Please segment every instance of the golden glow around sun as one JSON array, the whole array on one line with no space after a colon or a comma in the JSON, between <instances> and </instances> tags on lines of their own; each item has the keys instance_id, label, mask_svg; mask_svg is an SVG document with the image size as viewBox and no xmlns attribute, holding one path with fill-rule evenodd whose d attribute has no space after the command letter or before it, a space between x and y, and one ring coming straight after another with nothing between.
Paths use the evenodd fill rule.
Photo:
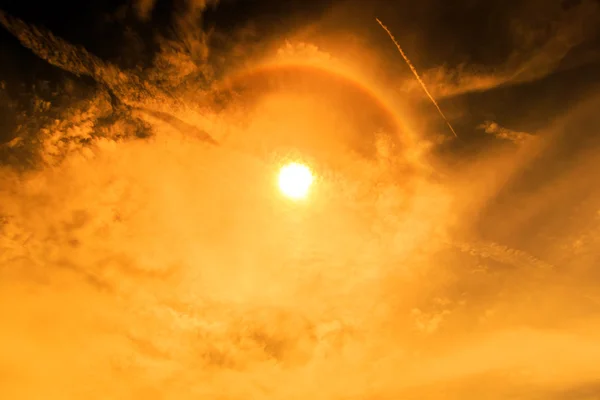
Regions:
<instances>
[{"instance_id":1,"label":"golden glow around sun","mask_svg":"<svg viewBox=\"0 0 600 400\"><path fill-rule=\"evenodd\" d=\"M311 170L305 165L293 162L283 166L279 173L278 183L281 191L284 195L292 199L301 199L306 197L312 184L314 179Z\"/></svg>"}]
</instances>

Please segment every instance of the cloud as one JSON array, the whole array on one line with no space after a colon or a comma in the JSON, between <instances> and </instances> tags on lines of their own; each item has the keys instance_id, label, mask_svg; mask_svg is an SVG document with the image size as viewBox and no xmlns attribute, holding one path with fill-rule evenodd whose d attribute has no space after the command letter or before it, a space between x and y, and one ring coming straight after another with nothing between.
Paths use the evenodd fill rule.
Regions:
<instances>
[{"instance_id":1,"label":"cloud","mask_svg":"<svg viewBox=\"0 0 600 400\"><path fill-rule=\"evenodd\" d=\"M140 19L146 21L151 18L151 14L157 0L136 0L134 3L134 7L137 12Z\"/></svg>"},{"instance_id":2,"label":"cloud","mask_svg":"<svg viewBox=\"0 0 600 400\"><path fill-rule=\"evenodd\" d=\"M516 85L543 79L549 75L562 70L576 68L586 64L600 60L600 54L593 49L589 49L575 56L570 55L571 51L591 38L597 33L597 23L600 19L600 9L596 1L583 1L572 7L565 9L557 2L550 5L533 1L518 7L516 15L509 25L514 49L500 65L489 66L466 64L451 67L441 66L421 71L422 78L434 97L439 98L450 97L472 92L480 92L504 86ZM417 83L408 80L400 85L404 91L418 90Z\"/></svg>"},{"instance_id":3,"label":"cloud","mask_svg":"<svg viewBox=\"0 0 600 400\"><path fill-rule=\"evenodd\" d=\"M484 130L487 133L493 135L497 138L510 141L514 143L522 143L532 138L532 135L524 132L517 132L501 127L497 123L490 121L486 121L477 128Z\"/></svg>"},{"instance_id":4,"label":"cloud","mask_svg":"<svg viewBox=\"0 0 600 400\"><path fill-rule=\"evenodd\" d=\"M520 397L530 399L595 390L600 346L596 271L598 256L598 191L594 186L598 147L595 141L597 98L566 112L531 144L482 152L467 162L446 165L423 151L418 138L393 141L338 106L341 101L357 113L373 109L364 98L352 96L329 77L320 80L301 70L278 80L266 95L235 90L236 101L202 109L177 86L193 67L163 84L142 82L55 37L10 19L14 31L40 55L73 72L90 75L101 84L98 90L72 102L53 120L45 121L33 137L19 138L9 150L31 145L40 156L27 171L4 165L0 173L0 317L5 322L0 329L0 396L4 398L233 398L439 398L464 399ZM307 156L318 176L313 197L301 204L287 202L277 193L273 178L289 153L281 148L295 134L336 160L332 165ZM164 42L163 51L204 67L206 39L199 33L186 34L200 11L188 10L194 17L180 24L180 33ZM384 159L355 154L344 140L355 136L381 139L373 145ZM505 139L520 141L528 136L487 122L482 128ZM291 45L280 56L305 57L319 48L306 44L297 54ZM568 147L574 132L589 141ZM207 143L206 134L218 139L218 146Z\"/></svg>"}]
</instances>

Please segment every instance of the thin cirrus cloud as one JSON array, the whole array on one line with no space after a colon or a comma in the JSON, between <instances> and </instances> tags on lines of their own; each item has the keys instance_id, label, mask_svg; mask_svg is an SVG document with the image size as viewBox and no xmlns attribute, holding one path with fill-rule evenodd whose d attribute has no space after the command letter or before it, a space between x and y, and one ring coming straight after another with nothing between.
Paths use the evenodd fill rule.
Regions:
<instances>
[{"instance_id":1,"label":"thin cirrus cloud","mask_svg":"<svg viewBox=\"0 0 600 400\"><path fill-rule=\"evenodd\" d=\"M545 3L532 6L517 7L514 19L508 23L514 50L506 56L505 61L493 66L465 64L454 67L441 66L421 71L422 78L435 97L444 98L468 93L485 91L504 86L516 85L542 79L551 74L562 70L580 67L589 63L597 63L600 59L600 55L594 47L588 48L573 57L568 57L571 51L595 36L598 32L596 23L600 15L600 8L597 2L583 1L572 7L565 10L556 2L549 6ZM527 24L528 18L520 17L520 10L526 17L534 11L542 16L537 24ZM408 79L400 84L400 88L405 91L418 90L416 83Z\"/></svg>"}]
</instances>

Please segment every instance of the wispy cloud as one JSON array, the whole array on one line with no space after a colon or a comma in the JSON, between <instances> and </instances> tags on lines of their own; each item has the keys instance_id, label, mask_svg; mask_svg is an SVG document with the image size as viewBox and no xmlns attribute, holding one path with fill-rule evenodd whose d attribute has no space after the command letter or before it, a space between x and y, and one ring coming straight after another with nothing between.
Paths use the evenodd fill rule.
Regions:
<instances>
[{"instance_id":1,"label":"wispy cloud","mask_svg":"<svg viewBox=\"0 0 600 400\"><path fill-rule=\"evenodd\" d=\"M492 121L485 121L484 123L478 126L478 128L484 130L484 132L492 135L500 139L507 140L516 143L522 143L534 137L529 133L513 131L506 128L502 127L497 123Z\"/></svg>"},{"instance_id":2,"label":"wispy cloud","mask_svg":"<svg viewBox=\"0 0 600 400\"><path fill-rule=\"evenodd\" d=\"M537 8L528 3L520 11L526 15L519 19L519 7L510 27L512 34L514 50L502 64L493 67L465 64L454 67L441 66L428 70L422 71L422 79L431 90L433 96L441 98L459 95L464 93L485 91L498 87L529 82L541 79L562 69L578 67L583 64L600 61L600 53L591 49L575 58L567 59L570 51L597 33L600 19L600 7L597 2L586 0L564 11L558 2L554 2L551 7L547 3L537 4ZM404 90L417 90L417 84L408 80L400 85ZM539 13L538 18L531 18L532 13Z\"/></svg>"},{"instance_id":3,"label":"wispy cloud","mask_svg":"<svg viewBox=\"0 0 600 400\"><path fill-rule=\"evenodd\" d=\"M146 21L151 17L151 14L157 0L136 0L132 3L140 19Z\"/></svg>"},{"instance_id":4,"label":"wispy cloud","mask_svg":"<svg viewBox=\"0 0 600 400\"><path fill-rule=\"evenodd\" d=\"M46 60L78 75L92 76L103 87L88 98L76 100L34 135L41 156L36 168L25 171L0 166L0 393L3 398L257 398L257 399L440 398L443 389L445 399L503 399L516 394L525 399L569 397L598 389L594 379L600 376L600 321L598 319L598 279L592 279L598 261L598 189L588 183L596 181L597 149L587 145L587 157L574 156L569 166L549 156L539 168L559 165L564 176L559 186L551 178L542 191L529 185L501 205L496 220L487 216L485 206L505 188L509 173L499 166L510 165L516 176L534 162L525 146L503 146L512 148L493 159L483 152L478 165L447 169L437 162L440 174L422 171L420 145L382 142L381 153L386 162L373 162L341 149L338 139L328 141L327 152L347 162L336 169L318 165L315 196L302 204L284 202L273 184L282 156L275 150L265 157L271 136L295 134L325 142L325 139L354 128L350 113L337 113L330 100L327 80L319 80L318 95L302 101L293 96L299 93L270 93L268 100L255 107L253 100L243 105L244 119L219 107L219 124L205 122L218 112L207 106L194 125L194 104L174 90L185 77L202 69L209 49L195 22L204 3L187 10L154 67L160 72L148 83L135 74L126 74L92 55L42 30L4 15L1 20L21 41ZM488 121L480 127L491 135L521 143L531 136ZM480 235L475 215L494 234L501 223L520 250ZM236 137L219 146L206 146L205 126ZM591 136L597 119L597 103L589 105L591 120L574 127ZM527 68L513 68L507 80L533 79ZM135 141L136 130L148 124L156 136ZM576 130L572 126L562 127L555 137L539 137L547 144ZM557 216L577 216L586 223L560 224ZM530 70L544 71L542 58L531 58ZM26 139L16 139L10 151L25 145ZM526 161L514 154L512 147L526 153ZM350 108L355 112L366 111L365 103ZM301 76L304 91L311 77ZM280 57L296 52L290 45ZM469 83L493 87L497 82ZM295 56L306 57L307 46ZM413 169L396 167L406 161Z\"/></svg>"}]
</instances>

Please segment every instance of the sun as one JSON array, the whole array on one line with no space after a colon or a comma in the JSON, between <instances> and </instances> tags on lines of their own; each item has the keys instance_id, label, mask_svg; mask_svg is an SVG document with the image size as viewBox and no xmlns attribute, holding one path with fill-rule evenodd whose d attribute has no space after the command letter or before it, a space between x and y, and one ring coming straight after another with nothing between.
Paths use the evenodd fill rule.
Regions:
<instances>
[{"instance_id":1,"label":"sun","mask_svg":"<svg viewBox=\"0 0 600 400\"><path fill-rule=\"evenodd\" d=\"M309 167L299 163L293 162L283 166L279 173L278 182L281 192L286 196L292 199L297 200L305 198L308 194L314 179L313 175Z\"/></svg>"}]
</instances>

